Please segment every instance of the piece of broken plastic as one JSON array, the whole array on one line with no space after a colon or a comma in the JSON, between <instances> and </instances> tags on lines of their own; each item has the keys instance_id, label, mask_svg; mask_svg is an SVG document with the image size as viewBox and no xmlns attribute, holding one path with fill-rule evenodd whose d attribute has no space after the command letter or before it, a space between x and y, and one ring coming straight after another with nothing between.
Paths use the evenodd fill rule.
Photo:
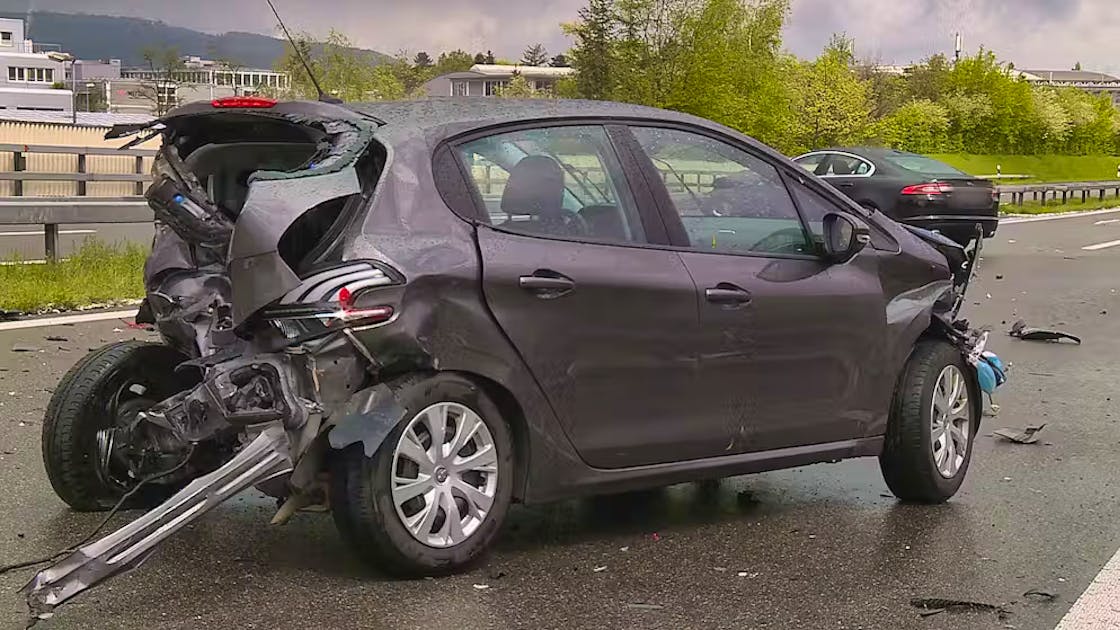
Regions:
<instances>
[{"instance_id":1,"label":"piece of broken plastic","mask_svg":"<svg viewBox=\"0 0 1120 630\"><path fill-rule=\"evenodd\" d=\"M1080 345L1082 342L1081 338L1062 331L1049 330L1027 327L1023 320L1019 320L1013 326L1008 334L1013 337L1023 340L1034 341L1060 342L1064 340L1069 340Z\"/></svg>"},{"instance_id":2,"label":"piece of broken plastic","mask_svg":"<svg viewBox=\"0 0 1120 630\"><path fill-rule=\"evenodd\" d=\"M1010 428L999 429L993 432L994 435L1009 441L1021 444L1033 444L1037 443L1039 438L1037 434L1047 425L1044 424L1035 426L1029 426L1022 430Z\"/></svg>"}]
</instances>

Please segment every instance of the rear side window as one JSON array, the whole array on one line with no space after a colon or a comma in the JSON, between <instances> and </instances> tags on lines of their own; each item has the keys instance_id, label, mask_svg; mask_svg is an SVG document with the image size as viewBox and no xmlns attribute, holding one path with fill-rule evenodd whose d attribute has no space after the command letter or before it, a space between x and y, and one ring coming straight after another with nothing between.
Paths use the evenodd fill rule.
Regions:
<instances>
[{"instance_id":1,"label":"rear side window","mask_svg":"<svg viewBox=\"0 0 1120 630\"><path fill-rule=\"evenodd\" d=\"M931 177L969 177L965 173L955 168L931 158L914 154L894 154L886 158L890 163L900 168L923 175Z\"/></svg>"},{"instance_id":2,"label":"rear side window","mask_svg":"<svg viewBox=\"0 0 1120 630\"><path fill-rule=\"evenodd\" d=\"M646 241L639 215L622 169L605 130L598 126L565 126L523 130L490 136L462 144L456 149L486 209L484 220L501 229L530 235L625 243Z\"/></svg>"},{"instance_id":3,"label":"rear side window","mask_svg":"<svg viewBox=\"0 0 1120 630\"><path fill-rule=\"evenodd\" d=\"M809 241L791 197L775 167L740 149L700 134L673 129L634 127L632 131L661 177L688 236L691 248L696 250L748 254L810 254L816 251Z\"/></svg>"},{"instance_id":4,"label":"rear side window","mask_svg":"<svg viewBox=\"0 0 1120 630\"><path fill-rule=\"evenodd\" d=\"M866 176L872 174L874 170L873 165L868 161L858 157L851 155L836 153L831 153L828 157L828 164L823 173L818 173L824 176Z\"/></svg>"}]
</instances>

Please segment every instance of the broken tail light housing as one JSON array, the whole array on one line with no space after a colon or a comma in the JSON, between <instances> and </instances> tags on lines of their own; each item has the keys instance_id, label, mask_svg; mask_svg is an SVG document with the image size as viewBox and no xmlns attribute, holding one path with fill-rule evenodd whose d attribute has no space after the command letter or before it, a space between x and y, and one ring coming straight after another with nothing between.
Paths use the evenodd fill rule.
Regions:
<instances>
[{"instance_id":1,"label":"broken tail light housing","mask_svg":"<svg viewBox=\"0 0 1120 630\"><path fill-rule=\"evenodd\" d=\"M943 182L932 182L908 186L902 189L901 194L907 196L936 196L952 192L954 189L951 184Z\"/></svg>"},{"instance_id":2,"label":"broken tail light housing","mask_svg":"<svg viewBox=\"0 0 1120 630\"><path fill-rule=\"evenodd\" d=\"M269 309L264 315L288 342L304 341L334 333L345 329L383 324L391 320L396 312L392 306L384 305L357 308L339 302L339 304L303 305L297 307Z\"/></svg>"},{"instance_id":3,"label":"broken tail light housing","mask_svg":"<svg viewBox=\"0 0 1120 630\"><path fill-rule=\"evenodd\" d=\"M277 100L262 97L248 96L233 96L214 99L211 103L212 107L220 109L265 109L273 107L277 104Z\"/></svg>"}]
</instances>

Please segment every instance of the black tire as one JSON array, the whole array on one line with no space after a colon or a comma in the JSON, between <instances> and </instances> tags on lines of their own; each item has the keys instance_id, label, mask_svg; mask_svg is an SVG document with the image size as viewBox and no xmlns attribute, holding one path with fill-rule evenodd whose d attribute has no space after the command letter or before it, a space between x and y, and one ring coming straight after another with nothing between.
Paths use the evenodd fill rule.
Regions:
<instances>
[{"instance_id":1,"label":"black tire","mask_svg":"<svg viewBox=\"0 0 1120 630\"><path fill-rule=\"evenodd\" d=\"M487 552L500 530L511 500L514 469L513 443L510 431L498 408L480 386L461 376L443 373L435 375L408 376L390 383L398 401L406 411L402 421L392 430L372 457L367 457L361 443L332 454L330 492L333 518L342 536L366 561L387 574L409 578L445 575L469 568ZM498 458L496 491L491 508L474 534L459 544L445 548L432 547L420 542L405 528L393 502L391 488L395 449L408 423L420 412L432 405L441 402L461 403L479 415L491 434Z\"/></svg>"},{"instance_id":2,"label":"black tire","mask_svg":"<svg viewBox=\"0 0 1120 630\"><path fill-rule=\"evenodd\" d=\"M100 473L97 458L97 434L99 430L113 426L122 388L141 383L147 390L143 396L133 396L127 403L132 410L138 411L192 386L197 382L192 374L176 374L173 369L187 358L166 345L137 341L125 341L105 346L88 354L67 372L52 395L45 414L42 433L42 453L47 475L57 495L76 511L98 511L110 509L129 488L109 481ZM146 507L158 504L173 492L175 488L153 484L139 491L130 502L129 507Z\"/></svg>"},{"instance_id":3,"label":"black tire","mask_svg":"<svg viewBox=\"0 0 1120 630\"><path fill-rule=\"evenodd\" d=\"M979 421L976 402L978 394L970 371L959 350L947 342L924 340L917 344L901 375L894 398L883 452L880 457L880 466L885 480L892 493L903 501L932 504L945 502L957 492L967 474ZM933 438L933 396L939 377L948 366L956 366L963 375L969 398L967 408L969 431L963 462L952 477L943 476L939 471L934 457Z\"/></svg>"}]
</instances>

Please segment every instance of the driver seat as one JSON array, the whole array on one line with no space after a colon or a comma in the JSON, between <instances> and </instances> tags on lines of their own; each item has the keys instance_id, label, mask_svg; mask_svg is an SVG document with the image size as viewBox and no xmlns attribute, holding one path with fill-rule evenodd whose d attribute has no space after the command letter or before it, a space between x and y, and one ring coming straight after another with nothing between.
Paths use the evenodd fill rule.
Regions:
<instances>
[{"instance_id":1,"label":"driver seat","mask_svg":"<svg viewBox=\"0 0 1120 630\"><path fill-rule=\"evenodd\" d=\"M565 186L563 169L555 159L541 155L530 155L523 158L512 168L502 196L500 209L510 217L499 226L523 232L556 235L578 235L580 231L577 225L570 221L565 221L564 215L569 212L563 208ZM528 221L516 220L515 216L530 216Z\"/></svg>"}]
</instances>

